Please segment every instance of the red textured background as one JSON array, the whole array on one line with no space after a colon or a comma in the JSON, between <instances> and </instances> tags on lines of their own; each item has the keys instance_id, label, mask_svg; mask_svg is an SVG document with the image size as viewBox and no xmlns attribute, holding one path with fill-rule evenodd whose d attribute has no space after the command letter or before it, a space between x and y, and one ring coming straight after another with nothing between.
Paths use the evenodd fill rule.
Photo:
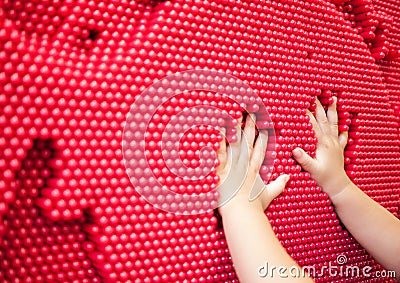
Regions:
<instances>
[{"instance_id":1,"label":"red textured background","mask_svg":"<svg viewBox=\"0 0 400 283\"><path fill-rule=\"evenodd\" d=\"M335 262L338 255L347 255L349 265L371 265L375 271L382 269L341 225L327 196L292 159L290 151L297 145L313 153L316 141L304 111L313 106L316 95L327 101L332 94L339 97L340 126L350 130L350 139L346 152L347 172L360 188L398 217L400 212L400 153L399 149L400 87L400 2L392 0L382 1L277 1L126 1L41 0L23 1L4 0L0 4L0 240L0 282L237 282L224 236L217 218L212 212L195 216L177 216L160 211L145 202L131 185L122 162L121 140L125 118L136 96L154 81L179 71L195 69L213 69L231 74L245 81L258 92L270 113L278 133L274 174L291 173L291 180L285 191L266 212L282 244L300 265L324 266ZM351 278L340 276L315 278L317 282L393 282L382 278ZM213 175L195 190L210 190L217 182ZM217 137L207 132L198 142L216 144ZM199 104L214 100L212 95L195 101Z\"/></svg>"}]
</instances>

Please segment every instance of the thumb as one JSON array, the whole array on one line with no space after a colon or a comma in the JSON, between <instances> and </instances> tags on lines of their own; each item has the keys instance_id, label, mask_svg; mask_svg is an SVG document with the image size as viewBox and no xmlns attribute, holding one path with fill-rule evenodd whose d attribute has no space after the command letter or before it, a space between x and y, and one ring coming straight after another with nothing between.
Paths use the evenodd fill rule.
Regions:
<instances>
[{"instance_id":1,"label":"thumb","mask_svg":"<svg viewBox=\"0 0 400 283\"><path fill-rule=\"evenodd\" d=\"M266 186L266 190L268 191L268 197L270 198L270 202L280 194L282 193L286 185L286 184L289 180L290 176L286 174L282 174L284 175L281 175L275 180L270 183Z\"/></svg>"},{"instance_id":2,"label":"thumb","mask_svg":"<svg viewBox=\"0 0 400 283\"><path fill-rule=\"evenodd\" d=\"M282 193L290 177L289 175L285 174L283 174L273 181L266 186L261 197L262 199L262 205L264 210L269 206L270 202Z\"/></svg>"},{"instance_id":3,"label":"thumb","mask_svg":"<svg viewBox=\"0 0 400 283\"><path fill-rule=\"evenodd\" d=\"M312 174L312 173L314 170L316 163L316 161L306 153L303 149L299 148L295 148L292 152L293 152L293 155L296 160L302 167L305 170Z\"/></svg>"},{"instance_id":4,"label":"thumb","mask_svg":"<svg viewBox=\"0 0 400 283\"><path fill-rule=\"evenodd\" d=\"M348 141L348 131L344 132L342 132L339 136L339 142L343 150L346 146Z\"/></svg>"}]
</instances>

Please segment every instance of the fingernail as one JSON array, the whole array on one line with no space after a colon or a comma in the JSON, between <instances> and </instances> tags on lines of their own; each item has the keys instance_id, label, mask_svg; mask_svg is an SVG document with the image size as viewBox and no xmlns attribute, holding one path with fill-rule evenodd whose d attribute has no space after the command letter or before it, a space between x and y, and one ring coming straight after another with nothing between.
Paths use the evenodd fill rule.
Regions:
<instances>
[{"instance_id":1,"label":"fingernail","mask_svg":"<svg viewBox=\"0 0 400 283\"><path fill-rule=\"evenodd\" d=\"M255 122L255 118L254 114L249 114L246 119L246 123L251 121L254 122Z\"/></svg>"},{"instance_id":2,"label":"fingernail","mask_svg":"<svg viewBox=\"0 0 400 283\"><path fill-rule=\"evenodd\" d=\"M285 182L288 182L290 178L290 175L286 174L282 175L284 176L283 179Z\"/></svg>"},{"instance_id":3,"label":"fingernail","mask_svg":"<svg viewBox=\"0 0 400 283\"><path fill-rule=\"evenodd\" d=\"M267 133L264 131L259 131L259 136L262 140L263 142L267 141L268 137L268 133Z\"/></svg>"},{"instance_id":4,"label":"fingernail","mask_svg":"<svg viewBox=\"0 0 400 283\"><path fill-rule=\"evenodd\" d=\"M294 156L294 157L298 158L301 157L302 153L302 150L300 148L296 148L292 151Z\"/></svg>"},{"instance_id":5,"label":"fingernail","mask_svg":"<svg viewBox=\"0 0 400 283\"><path fill-rule=\"evenodd\" d=\"M337 103L337 97L333 96L333 99L334 103Z\"/></svg>"}]
</instances>

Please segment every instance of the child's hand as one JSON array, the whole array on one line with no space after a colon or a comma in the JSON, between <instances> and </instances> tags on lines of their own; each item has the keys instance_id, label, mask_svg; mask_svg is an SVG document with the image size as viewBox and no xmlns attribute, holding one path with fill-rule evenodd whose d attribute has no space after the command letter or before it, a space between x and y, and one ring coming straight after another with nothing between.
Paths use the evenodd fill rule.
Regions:
<instances>
[{"instance_id":1,"label":"child's hand","mask_svg":"<svg viewBox=\"0 0 400 283\"><path fill-rule=\"evenodd\" d=\"M245 126L242 134L240 121L236 128L236 141L227 146L224 136L218 152L218 156L220 163L217 169L217 173L220 178L218 190L220 194L219 203L219 210L222 215L227 210L239 206L246 206L264 210L274 198L282 192L289 177L288 175L283 175L273 182L266 186L260 176L259 171L265 156L268 138L268 131L260 131L258 137L255 142L255 115L250 114L247 118Z\"/></svg>"},{"instance_id":2,"label":"child's hand","mask_svg":"<svg viewBox=\"0 0 400 283\"><path fill-rule=\"evenodd\" d=\"M316 154L316 158L314 159L301 149L297 148L293 150L294 157L303 168L310 173L312 178L316 180L318 185L332 198L346 188L351 182L344 169L344 149L347 143L348 133L346 132L339 134L338 129L338 117L336 109L337 98L334 98L334 103L328 106L327 115L318 99L316 100L317 106L315 118L309 111L308 113L315 133L318 140Z\"/></svg>"}]
</instances>

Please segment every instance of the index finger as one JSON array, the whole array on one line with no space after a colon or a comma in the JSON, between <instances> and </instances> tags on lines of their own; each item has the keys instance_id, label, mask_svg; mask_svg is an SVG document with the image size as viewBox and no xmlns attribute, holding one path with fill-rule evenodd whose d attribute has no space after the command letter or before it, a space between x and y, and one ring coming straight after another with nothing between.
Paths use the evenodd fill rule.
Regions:
<instances>
[{"instance_id":1,"label":"index finger","mask_svg":"<svg viewBox=\"0 0 400 283\"><path fill-rule=\"evenodd\" d=\"M219 166L225 167L227 160L226 138L226 130L224 127L220 129L220 134L222 138L221 143L220 141L219 147L217 153L218 158L219 162Z\"/></svg>"},{"instance_id":2,"label":"index finger","mask_svg":"<svg viewBox=\"0 0 400 283\"><path fill-rule=\"evenodd\" d=\"M316 115L315 117L318 124L321 132L325 134L329 134L331 130L330 127L327 116L323 107L318 98L317 97L315 101L317 106L316 111Z\"/></svg>"},{"instance_id":3,"label":"index finger","mask_svg":"<svg viewBox=\"0 0 400 283\"><path fill-rule=\"evenodd\" d=\"M318 123L315 118L313 114L307 109L306 111L308 116L309 116L312 127L318 140L320 140L322 138L323 134Z\"/></svg>"},{"instance_id":4,"label":"index finger","mask_svg":"<svg viewBox=\"0 0 400 283\"><path fill-rule=\"evenodd\" d=\"M259 132L259 135L255 143L251 157L250 166L257 171L256 173L260 172L259 171L266 154L266 152L268 141L268 132L267 130L263 130Z\"/></svg>"},{"instance_id":5,"label":"index finger","mask_svg":"<svg viewBox=\"0 0 400 283\"><path fill-rule=\"evenodd\" d=\"M337 137L338 135L338 123L337 104L337 98L335 97L333 98L334 102L328 106L327 114L327 118L329 122L332 134Z\"/></svg>"}]
</instances>

